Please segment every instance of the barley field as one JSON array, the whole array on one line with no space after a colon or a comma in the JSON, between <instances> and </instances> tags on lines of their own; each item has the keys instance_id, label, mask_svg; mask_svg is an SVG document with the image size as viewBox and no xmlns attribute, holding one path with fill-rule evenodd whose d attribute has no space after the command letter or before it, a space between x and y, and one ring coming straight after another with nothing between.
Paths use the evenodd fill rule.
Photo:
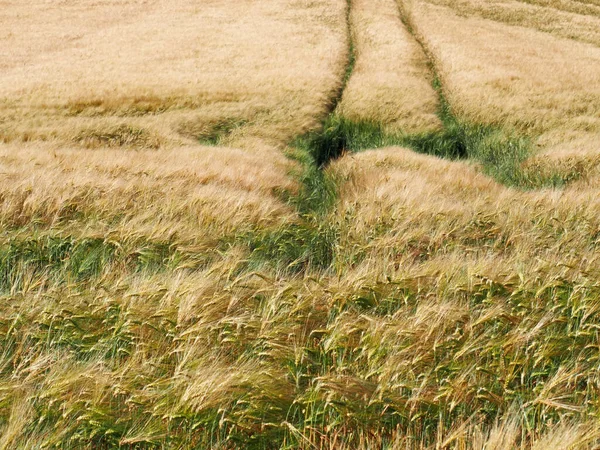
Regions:
<instances>
[{"instance_id":1,"label":"barley field","mask_svg":"<svg viewBox=\"0 0 600 450\"><path fill-rule=\"evenodd\" d=\"M600 0L0 0L0 450L19 449L562 450L600 449Z\"/></svg>"}]
</instances>

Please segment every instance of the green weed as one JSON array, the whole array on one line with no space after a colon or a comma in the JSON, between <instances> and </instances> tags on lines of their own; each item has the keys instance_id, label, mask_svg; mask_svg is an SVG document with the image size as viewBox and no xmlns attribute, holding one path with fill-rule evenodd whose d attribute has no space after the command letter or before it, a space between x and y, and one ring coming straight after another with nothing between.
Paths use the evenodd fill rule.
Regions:
<instances>
[{"instance_id":1,"label":"green weed","mask_svg":"<svg viewBox=\"0 0 600 450\"><path fill-rule=\"evenodd\" d=\"M189 267L200 266L207 261L200 255L186 255L179 251L174 244L159 242L115 242L102 238L80 238L50 236L46 237L21 239L15 238L0 246L0 291L9 291L17 289L30 277L58 281L66 281L71 280L81 282L98 276L104 271L116 266L125 271L144 271L153 272L167 268L176 268L181 264Z\"/></svg>"},{"instance_id":2,"label":"green weed","mask_svg":"<svg viewBox=\"0 0 600 450\"><path fill-rule=\"evenodd\" d=\"M321 269L326 269L332 264L334 257L334 248L338 238L338 232L332 227L325 223L319 225L314 222L306 221L299 223L286 225L274 230L263 230L241 239L246 241L251 253L250 264L266 264L277 269L294 273L303 272L310 268Z\"/></svg>"}]
</instances>

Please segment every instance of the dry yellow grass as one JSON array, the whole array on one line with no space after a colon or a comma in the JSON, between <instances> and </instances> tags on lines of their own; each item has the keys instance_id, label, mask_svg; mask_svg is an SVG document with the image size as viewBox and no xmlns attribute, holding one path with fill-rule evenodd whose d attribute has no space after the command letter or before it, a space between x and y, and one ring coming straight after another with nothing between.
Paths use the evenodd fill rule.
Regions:
<instances>
[{"instance_id":1,"label":"dry yellow grass","mask_svg":"<svg viewBox=\"0 0 600 450\"><path fill-rule=\"evenodd\" d=\"M403 131L409 133L428 131L439 128L440 122L436 115L438 104L437 96L431 85L431 77L423 51L401 22L398 6L394 0L353 0L350 18L356 62L338 108L340 113L351 120L381 123L390 131Z\"/></svg>"},{"instance_id":2,"label":"dry yellow grass","mask_svg":"<svg viewBox=\"0 0 600 450\"><path fill-rule=\"evenodd\" d=\"M461 3L453 4L456 10L419 1L410 3L411 16L416 28L435 60L451 107L460 118L477 123L492 124L515 129L538 138L539 148L553 153L557 160L563 152L566 160L576 152L579 159L592 158L586 164L591 166L598 156L597 138L600 128L600 50L592 45L556 37L550 34L519 26L514 26L470 15L468 7L463 8ZM492 41L494 45L480 45Z\"/></svg>"},{"instance_id":3,"label":"dry yellow grass","mask_svg":"<svg viewBox=\"0 0 600 450\"><path fill-rule=\"evenodd\" d=\"M111 1L98 5L72 0L60 3L3 1L1 22L3 59L0 63L0 128L3 205L2 224L8 227L32 226L75 234L140 236L152 239L176 235L183 242L207 245L229 234L291 219L291 211L276 193L297 188L288 173L293 164L280 151L288 140L319 122L340 85L346 59L347 37L344 0L312 2L283 0L237 2L234 9L229 1ZM198 139L213 142L227 147L200 147Z\"/></svg>"},{"instance_id":4,"label":"dry yellow grass","mask_svg":"<svg viewBox=\"0 0 600 450\"><path fill-rule=\"evenodd\" d=\"M396 284L405 296L404 303L391 316L363 313L339 318L328 335L331 347L357 345L363 355L383 355L364 370L378 373L377 391L394 398L395 393L402 391L407 405L435 402L447 395L450 409L485 398L494 403L501 399L481 390L490 375L508 387L516 366L504 365L503 358L532 351L540 361L553 357L556 347L547 341L550 327L567 319L559 317L558 311L563 300L560 285L568 286L569 303L597 284L600 266L597 250L600 210L596 186L579 184L561 191L523 192L501 186L478 173L476 169L464 163L443 161L399 148L388 148L349 156L332 164L328 170L340 185L340 196L336 209L329 218L341 232L336 263L340 279L328 289L336 295L330 301L342 309L352 310L353 299L383 301L386 281ZM585 401L569 396L577 391L573 384L590 358L574 350L574 366L563 366L527 404L559 409L567 415L584 409ZM463 429L456 441L463 448L522 448L515 443L522 432L508 423L509 430L491 432L488 443ZM579 433L574 428L543 437L537 447L546 444L551 448L587 448L587 431ZM502 351L489 360L484 356L494 344L475 330L490 320L513 324L502 335ZM446 381L433 375L443 363L453 367L450 385L440 388ZM590 315L585 318L597 317L594 296L588 298ZM522 317L515 307L517 303L529 311ZM418 292L419 302L411 303L411 292ZM536 304L545 312L530 310L529 302ZM569 332L560 330L558 340L563 339ZM352 339L361 335L360 344Z\"/></svg>"},{"instance_id":5,"label":"dry yellow grass","mask_svg":"<svg viewBox=\"0 0 600 450\"><path fill-rule=\"evenodd\" d=\"M287 160L269 147L251 151L221 147L179 147L175 149L127 151L121 149L84 151L55 144L7 144L0 147L0 158L2 170L0 223L3 229L39 229L78 235L111 236L115 239L125 236L136 236L154 240L169 240L175 236L179 242L201 246L214 245L215 241L232 233L258 226L266 226L292 219L293 212L272 194L275 187L293 189L292 180L286 174Z\"/></svg>"},{"instance_id":6,"label":"dry yellow grass","mask_svg":"<svg viewBox=\"0 0 600 450\"><path fill-rule=\"evenodd\" d=\"M450 7L461 14L477 16L512 25L516 25L535 29L556 35L556 36L597 45L600 45L600 6L590 3L566 0L489 1L477 0L433 0L429 3Z\"/></svg>"},{"instance_id":7,"label":"dry yellow grass","mask_svg":"<svg viewBox=\"0 0 600 450\"><path fill-rule=\"evenodd\" d=\"M18 345L10 378L0 378L3 405L11 405L5 423L2 443L8 448L23 444L86 447L85 430L97 428L100 437L106 430L101 427L115 427L120 435L118 443L148 445L170 439L182 448L195 448L202 433L186 433L186 421L200 421L218 407L225 418L222 427L238 426L252 434L263 425L266 433L281 426L297 438L294 448L363 449L373 448L425 450L452 444L472 450L526 448L515 446L522 433L520 411L510 411L493 427L484 426L475 418L440 429L432 446L422 441L428 436L397 431L383 435L362 431L367 424L356 421L354 408L377 407L383 393L388 406L398 409L403 403L402 385L412 384L410 378L393 379L394 374L405 374L428 366L437 345L443 347L449 330L456 330L456 320L465 320L466 306L452 302L436 303L434 291L411 313L400 309L394 316L382 316L366 311L356 311L350 303L380 281L373 278L330 280L270 278L266 273L237 276L232 272L241 255L230 255L230 259L194 273L180 272L121 278L119 273L111 273L97 285L75 292L67 285L33 286L17 296L4 298L0 309L3 318L19 319L13 336ZM558 450L568 443L576 449L594 448L587 444L596 437L591 425L564 424L546 432L534 432L531 439ZM297 429L289 420L295 402L302 402L307 416L323 402L350 415L337 418L347 427L336 425L326 434L313 426ZM44 428L44 417L38 426L23 427L23 418L38 418L36 408L43 408L50 416L59 411L63 419L60 427ZM429 392L419 384L432 381L424 370L411 400L432 400L437 391ZM483 314L464 325L466 330L480 322L510 316L508 312L496 307L486 318ZM320 368L312 352L338 356ZM362 368L344 348L365 354L359 358L373 365ZM108 359L101 356L115 344L121 358ZM47 336L49 349L26 345ZM303 378L311 374L308 399L304 398ZM330 316L344 301L348 303L342 313ZM223 448L218 441L208 448ZM105 339L106 327L114 334ZM474 338L468 345L482 345ZM164 422L174 425L168 432ZM72 440L80 432L82 441ZM226 448L243 448L233 443ZM375 421L372 430L381 429ZM423 289L430 289L423 278Z\"/></svg>"},{"instance_id":8,"label":"dry yellow grass","mask_svg":"<svg viewBox=\"0 0 600 450\"><path fill-rule=\"evenodd\" d=\"M0 68L0 138L5 141L44 138L77 139L81 132L92 130L102 133L122 124L142 128L161 145L200 135L216 124L248 124L244 129L236 129L229 141L237 146L247 137L260 137L280 144L316 123L316 119L326 111L328 101L339 85L346 52L345 2L341 0L311 2L294 0L240 1L233 7L227 0L200 2L181 0L174 2L153 0L142 3L134 1L112 1L99 6L71 0L62 3L5 1L1 20L3 56Z\"/></svg>"},{"instance_id":9,"label":"dry yellow grass","mask_svg":"<svg viewBox=\"0 0 600 450\"><path fill-rule=\"evenodd\" d=\"M186 448L412 449L593 449L598 443L600 288L600 176L583 179L561 190L520 191L496 183L469 162L442 160L397 147L344 156L321 171L297 148L304 171L296 180L288 171L296 167L281 151L291 138L315 127L334 103L344 78L348 42L345 0L190 1L77 1L21 3L1 0L0 37L10 48L0 66L0 173L0 448ZM448 7L417 1L401 5L433 58L452 108L464 120L510 128L537 137L551 167L585 159L590 175L595 169L594 140L599 134L597 47L480 16L472 2L445 2ZM408 35L392 0L353 0L350 21L357 49L357 64L335 113L411 132L437 130L436 102L422 48ZM531 4L593 15L598 2L536 1ZM320 143L343 139L334 132ZM297 195L286 203L282 191Z\"/></svg>"},{"instance_id":10,"label":"dry yellow grass","mask_svg":"<svg viewBox=\"0 0 600 450\"><path fill-rule=\"evenodd\" d=\"M341 225L347 243L345 261L356 261L355 251L361 251L366 265L371 266L374 273L393 273L397 269L404 273L411 267L430 267L433 272L445 266L444 272L468 274L470 265L491 271L490 276L502 273L516 273L524 267L534 271L536 266L557 265L554 270L561 271L559 264L572 265L580 270L600 270L594 239L600 227L600 203L595 185L580 183L562 191L548 190L524 192L502 186L479 173L476 168L464 163L443 161L433 157L416 154L407 149L389 148L350 156L334 164L331 169L334 177L340 182L340 197L337 214L339 219L352 216L352 222Z\"/></svg>"}]
</instances>

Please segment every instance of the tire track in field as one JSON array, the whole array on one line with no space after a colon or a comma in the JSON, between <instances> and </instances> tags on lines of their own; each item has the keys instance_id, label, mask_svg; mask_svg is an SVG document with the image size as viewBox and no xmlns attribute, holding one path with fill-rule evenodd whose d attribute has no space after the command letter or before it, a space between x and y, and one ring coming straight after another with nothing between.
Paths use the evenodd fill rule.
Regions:
<instances>
[{"instance_id":1,"label":"tire track in field","mask_svg":"<svg viewBox=\"0 0 600 450\"><path fill-rule=\"evenodd\" d=\"M426 153L440 153L430 151L436 147L446 147L445 153L456 158L470 160L480 164L483 172L502 184L526 190L563 187L567 184L581 177L582 173L577 168L568 171L550 170L544 172L528 169L526 161L533 155L532 138L500 125L493 125L471 121L456 114L449 100L439 60L427 43L426 38L418 28L405 0L397 0L401 18L407 29L422 49L428 61L428 65L433 77L433 87L439 96L439 106L438 115L444 127L441 132L420 142L416 141L413 146Z\"/></svg>"},{"instance_id":2,"label":"tire track in field","mask_svg":"<svg viewBox=\"0 0 600 450\"><path fill-rule=\"evenodd\" d=\"M346 18L347 52L346 63L342 80L340 86L333 99L326 118L334 114L339 107L343 97L344 92L352 75L356 61L356 54L355 41L352 28L351 17L353 6L353 0L346 0Z\"/></svg>"}]
</instances>

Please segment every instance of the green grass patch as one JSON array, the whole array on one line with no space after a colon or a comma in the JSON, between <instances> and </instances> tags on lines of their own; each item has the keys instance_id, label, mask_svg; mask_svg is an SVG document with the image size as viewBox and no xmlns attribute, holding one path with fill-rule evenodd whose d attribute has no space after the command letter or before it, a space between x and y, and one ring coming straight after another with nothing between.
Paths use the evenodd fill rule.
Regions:
<instances>
[{"instance_id":1,"label":"green grass patch","mask_svg":"<svg viewBox=\"0 0 600 450\"><path fill-rule=\"evenodd\" d=\"M106 270L112 267L121 272L144 271L154 272L168 268L174 269L185 263L186 267L200 266L206 263L209 257L205 255L185 254L178 250L177 246L169 242L116 242L101 238L79 238L51 236L47 237L33 237L22 239L14 238L0 246L0 291L9 291L21 288L29 279L45 279L56 282L76 281L81 282L99 276Z\"/></svg>"},{"instance_id":2,"label":"green grass patch","mask_svg":"<svg viewBox=\"0 0 600 450\"><path fill-rule=\"evenodd\" d=\"M381 124L370 122L356 122L335 114L328 117L320 130L311 132L297 139L293 145L310 156L318 168L324 168L332 161L347 153L393 146L408 147L417 152L453 160L468 160L481 164L483 172L503 184L524 189L532 189L548 187L560 187L578 177L578 173L547 172L536 172L524 169L524 163L531 154L531 139L490 125L481 125L462 122L451 115L447 107L443 107L444 126L441 130L417 134L387 133ZM308 186L317 186L324 187L323 183L318 185L308 179ZM318 199L319 195L313 193L307 197Z\"/></svg>"},{"instance_id":3,"label":"green grass patch","mask_svg":"<svg viewBox=\"0 0 600 450\"><path fill-rule=\"evenodd\" d=\"M335 247L338 239L338 231L325 222L320 224L315 221L303 220L296 223L286 224L274 230L259 230L241 237L240 240L247 245L251 252L249 263L252 268L268 266L276 270L291 273L305 272L309 269L327 269L333 264Z\"/></svg>"},{"instance_id":4,"label":"green grass patch","mask_svg":"<svg viewBox=\"0 0 600 450\"><path fill-rule=\"evenodd\" d=\"M283 200L293 205L297 210L301 217L309 218L313 216L320 217L324 216L334 205L337 197L337 190L335 180L326 172L322 170L323 167L317 165L317 161L309 145L298 139L295 146L289 149L287 153L288 157L298 162L298 169L295 169L289 174L298 181L301 188L293 193L285 192L282 196Z\"/></svg>"},{"instance_id":5,"label":"green grass patch","mask_svg":"<svg viewBox=\"0 0 600 450\"><path fill-rule=\"evenodd\" d=\"M355 122L334 113L325 120L321 129L307 133L296 140L292 145L307 152L313 159L318 168L323 168L332 160L336 159L345 153L359 151L368 148L377 148L397 143L398 137L386 134L380 124L369 122Z\"/></svg>"}]
</instances>

